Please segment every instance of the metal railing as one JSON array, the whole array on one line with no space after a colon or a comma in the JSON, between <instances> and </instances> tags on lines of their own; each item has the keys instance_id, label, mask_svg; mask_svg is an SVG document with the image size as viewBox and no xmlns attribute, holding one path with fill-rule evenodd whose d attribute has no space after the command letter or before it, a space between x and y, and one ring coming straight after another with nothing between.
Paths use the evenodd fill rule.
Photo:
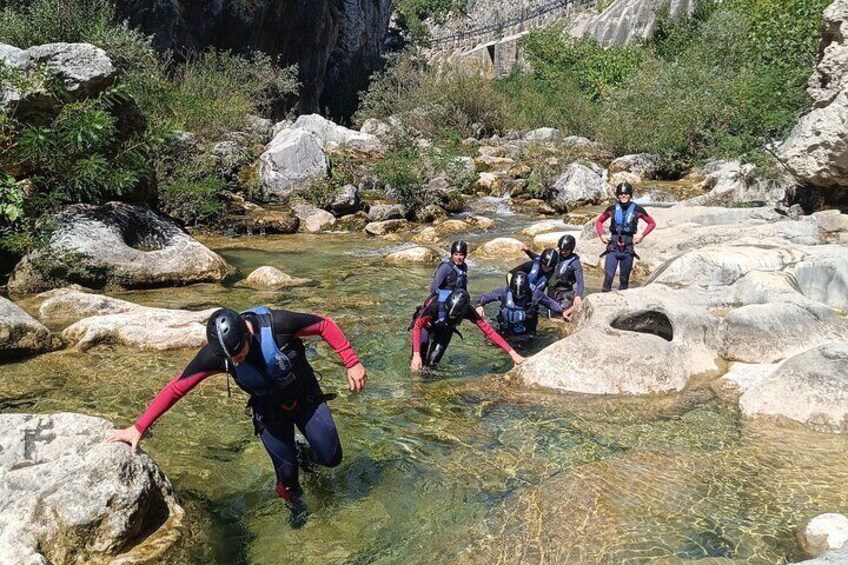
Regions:
<instances>
[{"instance_id":1,"label":"metal railing","mask_svg":"<svg viewBox=\"0 0 848 565\"><path fill-rule=\"evenodd\" d=\"M522 9L521 13L509 19L500 21L476 28L430 38L428 46L432 47L447 43L462 43L470 39L497 32L537 19L557 11L564 11L575 6L593 4L596 0L550 0L539 5L529 11Z\"/></svg>"}]
</instances>

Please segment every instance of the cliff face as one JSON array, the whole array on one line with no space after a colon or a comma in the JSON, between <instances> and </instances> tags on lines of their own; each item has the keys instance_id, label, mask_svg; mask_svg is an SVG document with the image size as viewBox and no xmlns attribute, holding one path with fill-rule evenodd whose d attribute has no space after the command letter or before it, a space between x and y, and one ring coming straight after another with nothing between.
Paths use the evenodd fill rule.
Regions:
<instances>
[{"instance_id":1,"label":"cliff face","mask_svg":"<svg viewBox=\"0 0 848 565\"><path fill-rule=\"evenodd\" d=\"M338 106L348 92L352 95L360 85L347 79L352 76L368 78L371 63L378 58L388 27L392 0L118 0L118 6L123 16L146 33L154 35L157 49L181 52L187 49L203 49L210 46L242 53L258 49L278 58L283 65L297 64L302 85L298 113L317 112L326 106Z\"/></svg>"}]
</instances>

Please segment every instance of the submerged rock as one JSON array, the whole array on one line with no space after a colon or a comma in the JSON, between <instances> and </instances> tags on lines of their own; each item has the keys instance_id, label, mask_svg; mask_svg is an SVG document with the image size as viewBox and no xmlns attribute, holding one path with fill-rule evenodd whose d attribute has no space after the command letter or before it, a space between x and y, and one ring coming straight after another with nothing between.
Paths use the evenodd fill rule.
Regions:
<instances>
[{"instance_id":1,"label":"submerged rock","mask_svg":"<svg viewBox=\"0 0 848 565\"><path fill-rule=\"evenodd\" d=\"M268 266L264 266L256 269L249 274L242 282L243 285L258 289L273 289L309 286L316 284L313 280L306 278L301 278L293 277L283 272L276 268Z\"/></svg>"},{"instance_id":2,"label":"submerged rock","mask_svg":"<svg viewBox=\"0 0 848 565\"><path fill-rule=\"evenodd\" d=\"M189 284L199 282L219 282L229 273L229 267L221 257L198 242L168 218L154 212L146 206L135 206L117 202L111 202L101 206L80 204L68 207L56 217L57 226L45 251L31 253L17 265L9 281L10 292L25 293L37 292L74 282L93 287L115 284L130 288Z\"/></svg>"},{"instance_id":3,"label":"submerged rock","mask_svg":"<svg viewBox=\"0 0 848 565\"><path fill-rule=\"evenodd\" d=\"M22 356L46 352L59 348L62 343L42 323L32 317L14 303L0 295L0 362Z\"/></svg>"},{"instance_id":4,"label":"submerged rock","mask_svg":"<svg viewBox=\"0 0 848 565\"><path fill-rule=\"evenodd\" d=\"M107 420L76 414L61 413L57 414L4 414L0 415L0 556L2 563L138 563L157 560L179 540L184 512L175 499L171 483L149 456L143 453L132 456L127 445L103 443L104 435L114 427Z\"/></svg>"}]
</instances>

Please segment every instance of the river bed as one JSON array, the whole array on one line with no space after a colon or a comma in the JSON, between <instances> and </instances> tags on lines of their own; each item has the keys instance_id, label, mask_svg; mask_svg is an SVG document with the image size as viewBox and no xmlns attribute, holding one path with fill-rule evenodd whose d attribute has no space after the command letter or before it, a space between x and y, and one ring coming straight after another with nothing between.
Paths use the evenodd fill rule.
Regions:
<instances>
[{"instance_id":1,"label":"river bed","mask_svg":"<svg viewBox=\"0 0 848 565\"><path fill-rule=\"evenodd\" d=\"M435 375L409 374L409 316L424 297L434 267L385 267L382 256L409 244L345 233L203 240L245 275L263 264L318 281L318 285L267 294L232 284L112 293L117 297L148 305L196 309L225 305L238 309L258 304L331 315L346 333L370 373L367 390L355 396L347 392L343 368L327 346L313 342L310 352L325 389L341 393L331 406L346 453L342 465L303 477L311 515L303 529L291 530L286 507L276 498L272 467L244 412L245 396L234 387L230 396L223 375L208 379L161 418L142 446L168 474L188 515L186 535L166 563L310 563L547 562L616 563L782 563L799 558L793 529L803 520L823 512L848 512L848 437L740 421L736 408L721 404L704 382L678 394L641 398L602 398L529 390L502 377L512 363L500 349L486 345L474 325L464 324ZM161 387L192 358L194 351L152 353L116 347L102 347L86 352L62 351L0 366L0 410L7 412L79 412L108 418L120 426L130 425ZM474 260L470 261L470 290L473 296L502 285L505 263ZM467 237L472 242L509 235L532 221L522 214L498 214L496 231ZM529 354L556 340L560 328L544 320L541 335ZM589 292L598 291L599 273L588 274Z\"/></svg>"}]
</instances>

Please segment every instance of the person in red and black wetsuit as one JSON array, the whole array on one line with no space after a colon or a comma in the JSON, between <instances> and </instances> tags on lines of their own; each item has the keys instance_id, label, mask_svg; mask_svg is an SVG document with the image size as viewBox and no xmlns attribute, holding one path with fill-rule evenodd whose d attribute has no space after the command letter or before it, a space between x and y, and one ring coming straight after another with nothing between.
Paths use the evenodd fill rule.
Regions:
<instances>
[{"instance_id":1,"label":"person in red and black wetsuit","mask_svg":"<svg viewBox=\"0 0 848 565\"><path fill-rule=\"evenodd\" d=\"M430 367L435 366L441 359L456 329L462 321L466 319L475 323L485 336L508 353L516 365L526 360L506 342L471 306L471 301L468 292L462 289L456 289L443 301L439 301L437 297L432 297L418 314L413 324L412 339L413 354L410 369L414 372L420 371L424 365Z\"/></svg>"},{"instance_id":2,"label":"person in red and black wetsuit","mask_svg":"<svg viewBox=\"0 0 848 565\"><path fill-rule=\"evenodd\" d=\"M169 408L206 378L219 373L230 373L239 387L250 395L248 405L252 408L254 426L273 463L277 479L277 492L292 509L292 526L300 526L306 515L299 479L298 448L295 442L294 427L298 428L309 443L311 462L328 467L338 466L342 458L342 447L327 402L333 395L324 395L307 359L302 338L319 334L339 356L346 368L350 391L362 391L367 381L367 373L343 333L332 320L324 316L258 307L241 314L229 309L219 309L211 316L207 325L207 345L200 349L189 365L164 387L134 425L111 433L106 440L129 443L133 453L144 434Z\"/></svg>"},{"instance_id":3,"label":"person in red and black wetsuit","mask_svg":"<svg viewBox=\"0 0 848 565\"><path fill-rule=\"evenodd\" d=\"M605 274L602 291L610 292L616 269L620 263L619 282L619 290L624 290L628 288L635 253L634 245L639 244L655 227L655 222L641 206L632 202L633 188L629 183L624 182L617 185L616 190L617 203L607 208L595 222L595 229L600 239L607 245L607 250L601 255L606 257L604 270ZM638 233L638 222L641 218L647 225L642 233ZM603 224L608 219L610 220L609 235L605 234Z\"/></svg>"}]
</instances>

